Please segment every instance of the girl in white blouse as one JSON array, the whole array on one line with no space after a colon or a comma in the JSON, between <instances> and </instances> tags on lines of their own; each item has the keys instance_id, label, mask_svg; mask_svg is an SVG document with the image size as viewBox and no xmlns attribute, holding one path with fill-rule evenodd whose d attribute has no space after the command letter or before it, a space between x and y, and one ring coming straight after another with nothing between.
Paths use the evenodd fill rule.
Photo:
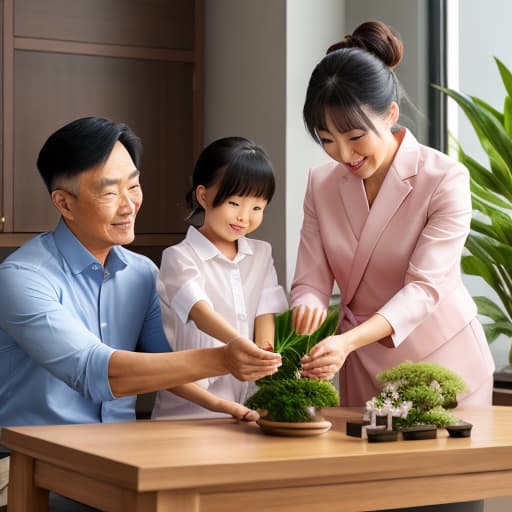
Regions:
<instances>
[{"instance_id":1,"label":"girl in white blouse","mask_svg":"<svg viewBox=\"0 0 512 512\"><path fill-rule=\"evenodd\" d=\"M229 137L215 141L204 149L197 161L193 176L193 186L186 198L191 217L201 212L204 222L197 228L189 226L185 240L164 250L157 284L165 332L171 346L175 350L217 346L241 337L263 349L271 349L274 337L274 314L284 311L289 307L284 291L278 284L269 243L245 237L260 226L265 208L272 198L275 188L273 168L263 149L249 140L239 137ZM217 415L187 400L187 395L178 396L162 390L157 395L152 418L200 417ZM201 380L198 384L221 398L243 404L254 390L254 385L229 375Z\"/></svg>"}]
</instances>

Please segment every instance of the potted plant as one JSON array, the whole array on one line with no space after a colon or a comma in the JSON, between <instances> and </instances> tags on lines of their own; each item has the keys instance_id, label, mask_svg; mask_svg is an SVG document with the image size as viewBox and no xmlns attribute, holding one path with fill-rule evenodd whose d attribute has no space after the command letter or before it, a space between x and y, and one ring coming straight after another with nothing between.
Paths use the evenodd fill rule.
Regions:
<instances>
[{"instance_id":1,"label":"potted plant","mask_svg":"<svg viewBox=\"0 0 512 512\"><path fill-rule=\"evenodd\" d=\"M471 223L471 232L466 243L467 254L462 257L462 268L465 273L482 277L496 293L499 298L500 304L484 296L474 297L479 313L490 320L483 325L489 344L500 335L512 336L512 138L512 73L499 59L495 58L506 92L503 110L499 111L480 98L469 96L449 88L435 87L456 101L472 124L481 145L489 159L487 166L482 165L465 152L456 140L458 159L469 169L473 209L477 212ZM512 372L512 344L509 354L509 371Z\"/></svg>"},{"instance_id":2,"label":"potted plant","mask_svg":"<svg viewBox=\"0 0 512 512\"><path fill-rule=\"evenodd\" d=\"M246 402L246 406L259 411L261 416L259 423L264 432L282 435L311 435L328 430L332 426L317 415L316 409L340 404L338 392L331 382L323 381L301 377L301 358L319 341L335 333L339 318L337 305L329 308L325 320L315 332L310 335L298 335L292 326L290 311L275 316L275 330L274 351L282 355L282 365L277 372L256 382L258 389Z\"/></svg>"},{"instance_id":3,"label":"potted plant","mask_svg":"<svg viewBox=\"0 0 512 512\"><path fill-rule=\"evenodd\" d=\"M359 437L367 438L369 442L377 442L397 440L397 431L401 431L403 439L428 439L437 437L437 427L446 427L452 437L468 437L471 430L471 424L461 421L450 412L457 404L457 394L465 390L465 383L458 375L444 367L434 363L407 361L376 375L385 384L380 393L367 402L365 418L361 421L347 423L347 434Z\"/></svg>"}]
</instances>

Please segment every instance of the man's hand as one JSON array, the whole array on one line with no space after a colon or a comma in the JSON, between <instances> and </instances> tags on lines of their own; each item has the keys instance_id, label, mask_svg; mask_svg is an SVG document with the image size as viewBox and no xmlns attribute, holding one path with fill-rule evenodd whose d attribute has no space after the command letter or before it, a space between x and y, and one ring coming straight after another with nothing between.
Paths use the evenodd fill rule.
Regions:
<instances>
[{"instance_id":1,"label":"man's hand","mask_svg":"<svg viewBox=\"0 0 512 512\"><path fill-rule=\"evenodd\" d=\"M238 379L242 381L254 381L276 372L281 365L281 355L258 348L253 342L243 337L238 337L228 343L224 348L224 360L226 368Z\"/></svg>"}]
</instances>

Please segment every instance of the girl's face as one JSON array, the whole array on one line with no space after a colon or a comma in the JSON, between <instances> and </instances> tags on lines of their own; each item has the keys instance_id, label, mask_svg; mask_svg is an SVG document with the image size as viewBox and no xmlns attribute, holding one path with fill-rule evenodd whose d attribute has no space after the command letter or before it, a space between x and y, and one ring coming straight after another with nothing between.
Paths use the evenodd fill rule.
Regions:
<instances>
[{"instance_id":1,"label":"girl's face","mask_svg":"<svg viewBox=\"0 0 512 512\"><path fill-rule=\"evenodd\" d=\"M225 246L235 246L236 240L253 232L261 225L265 208L267 204L267 200L261 197L247 196L230 196L220 205L216 207L211 206L218 190L216 185L207 188L201 185L196 188L196 196L199 203L204 208L204 222L200 229L201 233L222 251Z\"/></svg>"},{"instance_id":2,"label":"girl's face","mask_svg":"<svg viewBox=\"0 0 512 512\"><path fill-rule=\"evenodd\" d=\"M383 177L387 172L392 162L399 143L390 131L398 118L398 107L396 103L392 103L388 112L385 116L380 116L363 109L375 127L377 133L370 129L355 129L342 133L338 131L328 113L326 117L326 130L319 130L318 134L324 149L329 156L343 165L351 172L360 178L365 180L373 178Z\"/></svg>"}]
</instances>

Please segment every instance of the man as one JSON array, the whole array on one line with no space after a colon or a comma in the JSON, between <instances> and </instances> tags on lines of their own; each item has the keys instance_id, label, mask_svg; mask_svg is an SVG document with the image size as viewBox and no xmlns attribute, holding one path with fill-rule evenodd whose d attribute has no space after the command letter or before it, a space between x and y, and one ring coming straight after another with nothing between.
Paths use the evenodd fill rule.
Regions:
<instances>
[{"instance_id":1,"label":"man","mask_svg":"<svg viewBox=\"0 0 512 512\"><path fill-rule=\"evenodd\" d=\"M162 327L158 297L155 288L157 268L149 259L120 246L133 242L135 219L142 202L142 192L139 180L140 141L128 126L99 118L90 117L77 120L63 127L49 137L40 152L37 165L61 218L55 231L39 235L10 255L0 267L0 426L15 425L106 422L134 420L136 394L171 388L191 390L184 383L232 372L239 380L255 380L275 372L280 364L280 356L260 349L246 339L239 338L219 348L191 350L171 353ZM241 418L243 409L220 408Z\"/></svg>"}]
</instances>

